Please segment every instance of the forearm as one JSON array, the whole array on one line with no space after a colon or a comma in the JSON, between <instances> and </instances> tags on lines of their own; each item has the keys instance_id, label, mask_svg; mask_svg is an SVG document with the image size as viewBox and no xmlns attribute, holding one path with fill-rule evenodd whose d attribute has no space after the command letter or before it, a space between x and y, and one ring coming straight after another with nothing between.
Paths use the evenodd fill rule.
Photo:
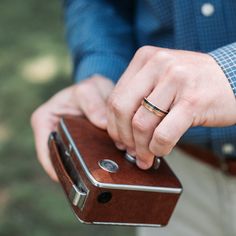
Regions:
<instances>
[{"instance_id":1,"label":"forearm","mask_svg":"<svg viewBox=\"0 0 236 236\"><path fill-rule=\"evenodd\" d=\"M74 70L74 78L77 82L95 74L99 74L111 79L116 82L127 66L134 52L135 47L132 24L132 3L125 3L125 1L106 1L102 0L98 1L76 0L65 0L65 18L68 44L73 58Z\"/></svg>"}]
</instances>

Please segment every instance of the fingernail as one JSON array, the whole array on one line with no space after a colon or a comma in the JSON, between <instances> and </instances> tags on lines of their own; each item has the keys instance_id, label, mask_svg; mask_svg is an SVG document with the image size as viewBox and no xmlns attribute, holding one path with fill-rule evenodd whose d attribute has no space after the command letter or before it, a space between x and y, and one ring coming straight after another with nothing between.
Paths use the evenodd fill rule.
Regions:
<instances>
[{"instance_id":1,"label":"fingernail","mask_svg":"<svg viewBox=\"0 0 236 236\"><path fill-rule=\"evenodd\" d=\"M104 116L102 116L98 118L99 121L101 125L106 126L107 124L107 118Z\"/></svg>"},{"instance_id":2,"label":"fingernail","mask_svg":"<svg viewBox=\"0 0 236 236\"><path fill-rule=\"evenodd\" d=\"M127 153L134 157L136 156L136 154L135 150L131 149L128 148L127 151Z\"/></svg>"},{"instance_id":3,"label":"fingernail","mask_svg":"<svg viewBox=\"0 0 236 236\"><path fill-rule=\"evenodd\" d=\"M123 144L119 143L116 142L115 144L118 149L121 150L125 150L126 148Z\"/></svg>"},{"instance_id":4,"label":"fingernail","mask_svg":"<svg viewBox=\"0 0 236 236\"><path fill-rule=\"evenodd\" d=\"M145 170L149 168L149 165L145 162L142 161L138 159L136 161L137 166L142 169L146 169Z\"/></svg>"}]
</instances>

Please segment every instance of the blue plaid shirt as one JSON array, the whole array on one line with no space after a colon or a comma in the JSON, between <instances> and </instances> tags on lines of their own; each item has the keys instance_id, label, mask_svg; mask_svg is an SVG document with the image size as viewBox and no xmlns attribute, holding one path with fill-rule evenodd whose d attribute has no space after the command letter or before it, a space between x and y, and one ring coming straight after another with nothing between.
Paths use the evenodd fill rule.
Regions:
<instances>
[{"instance_id":1,"label":"blue plaid shirt","mask_svg":"<svg viewBox=\"0 0 236 236\"><path fill-rule=\"evenodd\" d=\"M188 50L210 53L222 69L227 77L234 93L236 97L236 0L209 0L206 2L202 0L135 0L64 0L66 26L69 46L73 57L74 67L74 78L78 82L89 77L94 74L100 74L105 76L116 82L127 66L136 49L144 45L151 45L168 48ZM210 147L218 154L222 156L236 156L236 125L231 127L219 128L195 127L188 130L181 140L182 142L202 145Z\"/></svg>"}]
</instances>

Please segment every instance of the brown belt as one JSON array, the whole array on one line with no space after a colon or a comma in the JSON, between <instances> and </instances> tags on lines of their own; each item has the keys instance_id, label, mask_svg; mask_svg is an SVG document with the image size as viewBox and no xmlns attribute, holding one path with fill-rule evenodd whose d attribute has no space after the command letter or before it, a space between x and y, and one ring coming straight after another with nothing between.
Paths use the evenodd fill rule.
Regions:
<instances>
[{"instance_id":1,"label":"brown belt","mask_svg":"<svg viewBox=\"0 0 236 236\"><path fill-rule=\"evenodd\" d=\"M178 147L183 151L188 154L192 157L198 160L210 165L215 168L222 170L225 173L229 175L233 175L236 176L236 159L230 158L223 159L218 156L208 149L200 148L197 146L186 144L179 144Z\"/></svg>"}]
</instances>

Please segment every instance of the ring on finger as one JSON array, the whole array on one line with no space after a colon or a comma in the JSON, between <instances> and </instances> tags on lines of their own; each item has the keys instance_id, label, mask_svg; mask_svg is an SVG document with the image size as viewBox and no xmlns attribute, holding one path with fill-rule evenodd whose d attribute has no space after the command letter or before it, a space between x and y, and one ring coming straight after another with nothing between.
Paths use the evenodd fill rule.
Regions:
<instances>
[{"instance_id":1,"label":"ring on finger","mask_svg":"<svg viewBox=\"0 0 236 236\"><path fill-rule=\"evenodd\" d=\"M145 107L148 110L158 116L162 118L166 116L168 113L168 111L165 111L159 108L152 103L145 97L144 97L141 103L141 105Z\"/></svg>"}]
</instances>

